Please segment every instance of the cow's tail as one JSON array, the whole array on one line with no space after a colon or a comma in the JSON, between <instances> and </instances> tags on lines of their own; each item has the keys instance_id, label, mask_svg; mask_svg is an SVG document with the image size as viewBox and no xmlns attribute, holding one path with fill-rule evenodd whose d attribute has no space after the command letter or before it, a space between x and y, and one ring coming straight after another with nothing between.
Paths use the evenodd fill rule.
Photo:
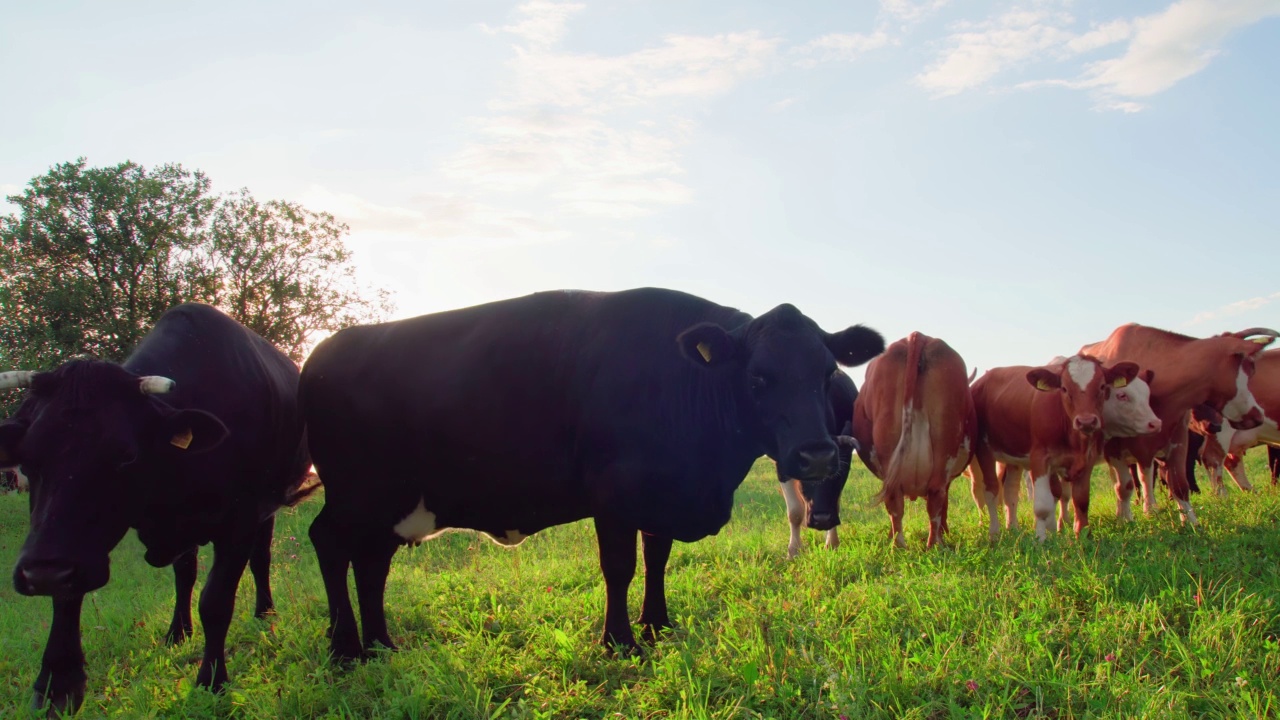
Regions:
<instances>
[{"instance_id":1,"label":"cow's tail","mask_svg":"<svg viewBox=\"0 0 1280 720\"><path fill-rule=\"evenodd\" d=\"M922 394L920 388L924 361L923 354L927 339L918 332L912 332L907 339L907 352L901 396L898 406L902 408L902 418L899 440L886 468L882 489L877 499L881 501L908 483L913 486L921 486L919 479L927 480L931 469L931 445L927 418L921 406Z\"/></svg>"},{"instance_id":2,"label":"cow's tail","mask_svg":"<svg viewBox=\"0 0 1280 720\"><path fill-rule=\"evenodd\" d=\"M311 462L307 434L304 426L297 450L290 464L291 474L298 480L290 485L280 504L285 507L294 507L311 497L323 486Z\"/></svg>"}]
</instances>

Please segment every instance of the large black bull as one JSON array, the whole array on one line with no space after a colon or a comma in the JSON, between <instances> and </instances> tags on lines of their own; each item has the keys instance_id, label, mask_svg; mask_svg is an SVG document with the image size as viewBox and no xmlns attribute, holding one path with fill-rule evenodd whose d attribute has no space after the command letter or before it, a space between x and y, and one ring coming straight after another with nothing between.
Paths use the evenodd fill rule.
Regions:
<instances>
[{"instance_id":1,"label":"large black bull","mask_svg":"<svg viewBox=\"0 0 1280 720\"><path fill-rule=\"evenodd\" d=\"M179 642L191 633L191 594L196 572L195 547L212 541L215 557L199 606L206 647L196 683L216 690L226 681L224 646L237 586L247 561L253 554L259 613L271 609L267 572L274 514L279 507L299 501L309 465L296 398L298 367L257 335L212 307L188 303L167 311L122 365L94 360L72 360L49 372L18 371L0 374L0 388L29 388L16 415L0 424L0 466L21 468L30 488L30 528L12 577L18 594L52 596L54 616L35 690L35 704L57 710L78 708L84 697L86 676L79 629L82 595L108 583L110 553L130 528L135 528L152 566L174 565L177 599L168 641Z\"/></svg>"},{"instance_id":2,"label":"large black bull","mask_svg":"<svg viewBox=\"0 0 1280 720\"><path fill-rule=\"evenodd\" d=\"M758 456L769 454L790 478L824 479L838 463L827 390L839 363L851 366L865 362L884 349L879 333L857 326L829 335L791 305L782 305L758 318L677 291L641 289L614 293L551 292L394 322L346 329L320 343L303 368L300 395L316 468L326 488L326 503L310 530L329 599L332 652L340 658L358 657L376 643L394 647L387 631L383 595L390 562L397 548L457 527L479 530L508 547L546 527L594 517L607 595L603 643L635 646L625 595L635 569L637 531L642 533L646 574L641 623L649 635L669 625L663 578L673 539L689 543L715 533L730 519L734 492ZM353 567L364 633L361 644L346 585L348 566Z\"/></svg>"}]
</instances>

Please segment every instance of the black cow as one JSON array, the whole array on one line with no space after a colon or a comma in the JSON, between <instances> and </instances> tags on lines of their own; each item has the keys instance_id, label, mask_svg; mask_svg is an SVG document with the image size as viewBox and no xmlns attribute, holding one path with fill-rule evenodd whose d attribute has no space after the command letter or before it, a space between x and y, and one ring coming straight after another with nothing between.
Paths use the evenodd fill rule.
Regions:
<instances>
[{"instance_id":1,"label":"black cow","mask_svg":"<svg viewBox=\"0 0 1280 720\"><path fill-rule=\"evenodd\" d=\"M829 427L839 446L837 467L830 475L818 482L805 482L787 477L779 465L777 475L785 502L790 529L788 559L797 557L801 548L799 527L803 524L812 529L826 532L826 548L835 549L839 544L837 526L841 524L839 513L839 501L850 471L852 455L856 448L856 441L851 437L853 409L858 393L855 383L844 372L838 372L829 384L827 398L832 410L834 423Z\"/></svg>"},{"instance_id":2,"label":"black cow","mask_svg":"<svg viewBox=\"0 0 1280 720\"><path fill-rule=\"evenodd\" d=\"M828 476L838 460L826 391L839 363L852 366L866 361L884 349L879 333L857 326L829 335L791 305L782 305L758 318L677 291L639 288L621 292L550 292L404 320L343 330L318 345L303 369L300 394L316 468L326 488L326 503L310 530L329 597L331 650L338 659L358 658L376 643L394 649L386 625L383 595L390 562L397 547L456 527L477 530L510 547L540 529L593 517L607 596L602 643L635 648L625 595L635 569L637 530L642 533L646 576L641 622L650 637L669 625L663 577L673 540L692 542L717 532L730 518L734 492L760 454L773 456L791 478L816 479ZM345 583L349 564L354 569L364 640L360 639Z\"/></svg>"},{"instance_id":3,"label":"black cow","mask_svg":"<svg viewBox=\"0 0 1280 720\"><path fill-rule=\"evenodd\" d=\"M109 554L132 526L146 549L145 560L156 568L173 563L178 596L167 640L178 642L191 633L190 600L196 569L195 547L212 541L215 558L198 606L206 639L196 684L218 690L226 680L224 645L238 582L252 555L258 589L258 612L271 609L267 572L274 512L301 499L309 464L296 397L298 371L295 364L259 336L210 306L187 303L167 311L122 365L78 358L45 373L20 371L0 374L0 387L30 387L16 415L0 424L0 466L20 466L30 486L31 525L12 577L18 594L52 596L54 616L35 690L34 704L55 711L78 708L84 697L86 676L78 626L83 595L108 583Z\"/></svg>"}]
</instances>

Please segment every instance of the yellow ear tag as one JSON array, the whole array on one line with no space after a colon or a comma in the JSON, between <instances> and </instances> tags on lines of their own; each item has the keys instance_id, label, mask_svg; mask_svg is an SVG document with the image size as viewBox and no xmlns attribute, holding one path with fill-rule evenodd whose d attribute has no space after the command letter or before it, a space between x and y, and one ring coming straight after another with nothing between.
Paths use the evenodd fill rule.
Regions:
<instances>
[{"instance_id":1,"label":"yellow ear tag","mask_svg":"<svg viewBox=\"0 0 1280 720\"><path fill-rule=\"evenodd\" d=\"M711 362L711 350L709 345L705 342L698 342L697 349L706 362Z\"/></svg>"},{"instance_id":2,"label":"yellow ear tag","mask_svg":"<svg viewBox=\"0 0 1280 720\"><path fill-rule=\"evenodd\" d=\"M1037 389L1041 391L1049 391L1053 389L1046 381L1042 380L1038 380L1036 386Z\"/></svg>"},{"instance_id":3,"label":"yellow ear tag","mask_svg":"<svg viewBox=\"0 0 1280 720\"><path fill-rule=\"evenodd\" d=\"M1252 342L1262 345L1267 345L1276 339L1269 336L1260 336L1258 337L1251 338Z\"/></svg>"},{"instance_id":4,"label":"yellow ear tag","mask_svg":"<svg viewBox=\"0 0 1280 720\"><path fill-rule=\"evenodd\" d=\"M1128 383L1127 379L1122 376L1116 379L1111 385L1115 388L1121 388L1126 387Z\"/></svg>"},{"instance_id":5,"label":"yellow ear tag","mask_svg":"<svg viewBox=\"0 0 1280 720\"><path fill-rule=\"evenodd\" d=\"M171 445L183 450L187 449L193 440L193 434L190 428L174 435L170 441Z\"/></svg>"}]
</instances>

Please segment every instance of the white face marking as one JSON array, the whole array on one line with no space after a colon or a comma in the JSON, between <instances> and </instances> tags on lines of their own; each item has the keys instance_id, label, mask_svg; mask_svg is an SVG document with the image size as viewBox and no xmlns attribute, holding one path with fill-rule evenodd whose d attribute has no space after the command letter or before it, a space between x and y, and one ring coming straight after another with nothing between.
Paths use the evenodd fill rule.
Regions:
<instances>
[{"instance_id":1,"label":"white face marking","mask_svg":"<svg viewBox=\"0 0 1280 720\"><path fill-rule=\"evenodd\" d=\"M1140 378L1136 378L1123 388L1112 388L1102 407L1105 438L1120 437L1132 437L1147 434L1152 423L1159 419L1150 407L1150 386Z\"/></svg>"},{"instance_id":2,"label":"white face marking","mask_svg":"<svg viewBox=\"0 0 1280 720\"><path fill-rule=\"evenodd\" d=\"M1258 405L1248 385L1248 378L1242 366L1238 371L1236 385L1236 395L1223 407L1222 414L1229 421L1239 421Z\"/></svg>"},{"instance_id":3,"label":"white face marking","mask_svg":"<svg viewBox=\"0 0 1280 720\"><path fill-rule=\"evenodd\" d=\"M1070 376L1081 390L1087 389L1088 385L1093 379L1097 372L1097 364L1087 360L1078 356L1074 356L1067 362L1067 369Z\"/></svg>"},{"instance_id":4,"label":"white face marking","mask_svg":"<svg viewBox=\"0 0 1280 720\"><path fill-rule=\"evenodd\" d=\"M436 515L425 508L424 502L421 498L415 509L393 527L393 531L401 537L410 542L420 542L443 532L442 528L437 530Z\"/></svg>"}]
</instances>

